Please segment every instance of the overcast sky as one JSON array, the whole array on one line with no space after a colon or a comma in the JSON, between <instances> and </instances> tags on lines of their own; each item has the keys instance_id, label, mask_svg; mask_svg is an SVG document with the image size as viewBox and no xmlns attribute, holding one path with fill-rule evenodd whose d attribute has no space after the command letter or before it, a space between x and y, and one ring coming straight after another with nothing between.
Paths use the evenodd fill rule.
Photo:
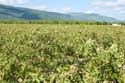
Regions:
<instances>
[{"instance_id":1,"label":"overcast sky","mask_svg":"<svg viewBox=\"0 0 125 83\"><path fill-rule=\"evenodd\" d=\"M0 4L13 5L13 6L26 7L34 9L44 10L58 12L65 13L72 12L76 12L91 13L97 13L102 15L114 17L121 20L125 20L125 0L0 0Z\"/></svg>"}]
</instances>

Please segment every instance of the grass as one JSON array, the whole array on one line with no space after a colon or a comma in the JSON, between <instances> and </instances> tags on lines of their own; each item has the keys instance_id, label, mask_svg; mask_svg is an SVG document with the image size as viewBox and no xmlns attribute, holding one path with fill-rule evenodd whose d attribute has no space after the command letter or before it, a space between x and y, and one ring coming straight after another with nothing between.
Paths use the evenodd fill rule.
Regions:
<instances>
[{"instance_id":1,"label":"grass","mask_svg":"<svg viewBox=\"0 0 125 83\"><path fill-rule=\"evenodd\" d=\"M0 79L1 83L57 83L125 83L125 43L125 28L124 26L118 27L114 27L110 25L84 25L82 24L78 25L72 24L74 25L58 24L4 24L0 24Z\"/></svg>"}]
</instances>

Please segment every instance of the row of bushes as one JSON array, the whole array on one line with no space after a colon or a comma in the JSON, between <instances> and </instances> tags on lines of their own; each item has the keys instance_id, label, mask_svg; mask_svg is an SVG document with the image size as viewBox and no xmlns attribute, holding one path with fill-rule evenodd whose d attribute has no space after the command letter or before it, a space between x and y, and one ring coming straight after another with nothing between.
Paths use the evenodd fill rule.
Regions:
<instances>
[{"instance_id":1,"label":"row of bushes","mask_svg":"<svg viewBox=\"0 0 125 83\"><path fill-rule=\"evenodd\" d=\"M62 21L54 20L56 21L46 20L0 20L0 24L82 24L95 25L95 24L98 25L110 25L113 23L109 22L98 22L94 21L96 22L88 21Z\"/></svg>"}]
</instances>

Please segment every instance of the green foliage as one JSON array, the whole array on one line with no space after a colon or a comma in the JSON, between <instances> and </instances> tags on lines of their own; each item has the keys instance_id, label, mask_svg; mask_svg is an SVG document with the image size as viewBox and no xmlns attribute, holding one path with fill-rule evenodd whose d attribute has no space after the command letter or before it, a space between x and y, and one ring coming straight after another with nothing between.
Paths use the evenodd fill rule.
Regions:
<instances>
[{"instance_id":1,"label":"green foliage","mask_svg":"<svg viewBox=\"0 0 125 83\"><path fill-rule=\"evenodd\" d=\"M125 83L125 46L125 37L124 39L125 33L125 27L115 27L108 25L87 25L79 24L78 26L77 22L75 26L75 24L70 25L58 24L0 24L0 82L3 83ZM57 23L60 21L54 21Z\"/></svg>"},{"instance_id":2,"label":"green foliage","mask_svg":"<svg viewBox=\"0 0 125 83\"><path fill-rule=\"evenodd\" d=\"M70 24L71 25L76 24L80 25L79 24L94 25L110 25L113 23L109 22L100 22L96 21L98 22L94 21L77 21L73 20L75 21L71 20L73 21L69 20L71 21L61 20L0 20L0 24Z\"/></svg>"}]
</instances>

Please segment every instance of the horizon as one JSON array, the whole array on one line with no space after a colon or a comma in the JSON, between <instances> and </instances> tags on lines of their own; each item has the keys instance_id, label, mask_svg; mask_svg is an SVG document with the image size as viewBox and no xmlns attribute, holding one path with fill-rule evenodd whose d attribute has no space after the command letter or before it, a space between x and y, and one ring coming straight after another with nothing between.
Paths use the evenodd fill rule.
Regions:
<instances>
[{"instance_id":1,"label":"horizon","mask_svg":"<svg viewBox=\"0 0 125 83\"><path fill-rule=\"evenodd\" d=\"M125 20L124 18L125 16L125 11L123 10L125 7L125 1L123 0L86 0L88 1L80 0L79 1L73 0L67 0L69 1L63 0L64 1L55 0L51 1L47 0L38 0L34 1L28 0L0 0L0 4L8 5L12 6L21 7L33 9L48 11L52 12L65 13L79 12L84 13L90 14L93 13L102 15L115 18L119 20ZM108 16L107 14L108 12Z\"/></svg>"}]
</instances>

